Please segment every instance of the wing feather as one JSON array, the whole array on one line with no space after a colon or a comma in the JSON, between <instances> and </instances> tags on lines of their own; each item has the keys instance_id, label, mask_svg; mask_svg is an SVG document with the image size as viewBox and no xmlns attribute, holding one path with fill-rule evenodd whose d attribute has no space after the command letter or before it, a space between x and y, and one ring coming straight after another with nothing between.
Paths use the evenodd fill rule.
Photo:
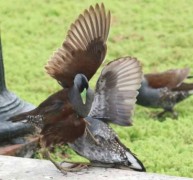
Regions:
<instances>
[{"instance_id":1,"label":"wing feather","mask_svg":"<svg viewBox=\"0 0 193 180\"><path fill-rule=\"evenodd\" d=\"M71 87L73 84L73 79L77 73L81 73L85 75L89 81L92 76L93 76L103 61L105 57L107 49L106 45L106 41L109 33L110 23L110 11L106 12L105 8L103 4L94 6L96 7L90 6L89 10L85 10L83 14L80 14L77 20L73 23L71 25L66 37L66 39L63 43L61 48L56 51L50 59L45 67L46 70L49 75L57 80L64 87Z\"/></svg>"},{"instance_id":2,"label":"wing feather","mask_svg":"<svg viewBox=\"0 0 193 180\"><path fill-rule=\"evenodd\" d=\"M188 68L185 68L181 69L172 69L161 73L147 74L144 75L148 82L149 86L151 86L153 88L159 88L166 87L170 89L176 88L181 85L181 84L188 76L190 69Z\"/></svg>"},{"instance_id":3,"label":"wing feather","mask_svg":"<svg viewBox=\"0 0 193 180\"><path fill-rule=\"evenodd\" d=\"M110 122L121 125L131 125L132 121L131 117L133 113L135 103L137 94L138 94L137 89L139 89L142 79L142 73L141 66L138 60L134 58L130 57L124 57L107 64L103 70L97 82L94 99L91 109L88 116L105 121L106 122Z\"/></svg>"}]
</instances>

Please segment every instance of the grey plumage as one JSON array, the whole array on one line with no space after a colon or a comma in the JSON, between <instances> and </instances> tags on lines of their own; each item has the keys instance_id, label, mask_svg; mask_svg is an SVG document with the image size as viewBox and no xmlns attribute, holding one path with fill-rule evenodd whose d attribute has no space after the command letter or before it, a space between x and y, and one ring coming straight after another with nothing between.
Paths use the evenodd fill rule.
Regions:
<instances>
[{"instance_id":1,"label":"grey plumage","mask_svg":"<svg viewBox=\"0 0 193 180\"><path fill-rule=\"evenodd\" d=\"M138 171L145 171L145 168L139 159L126 147L122 144L113 129L109 127L108 122L109 122L121 125L131 125L131 118L135 103L137 94L137 90L140 86L142 73L140 63L135 58L129 57L124 57L126 58L121 58L108 64L103 70L97 82L94 99L91 109L88 115L85 119L88 123L87 127L94 137L98 143L95 142L89 133L84 134L84 135L76 140L72 143L69 143L69 146L79 154L85 157L90 160L91 164L95 166L110 167L120 167L124 166Z\"/></svg>"},{"instance_id":2,"label":"grey plumage","mask_svg":"<svg viewBox=\"0 0 193 180\"><path fill-rule=\"evenodd\" d=\"M140 63L136 58L130 57L124 57L108 63L102 71L96 85L94 100L90 111L88 116L103 120L103 121L125 126L132 125L132 115L134 110L134 106L136 101L136 97L138 93L137 90L140 87L142 74L141 69Z\"/></svg>"},{"instance_id":3,"label":"grey plumage","mask_svg":"<svg viewBox=\"0 0 193 180\"><path fill-rule=\"evenodd\" d=\"M169 70L161 73L153 74L148 74L144 75L137 99L137 104L147 107L156 108L163 108L164 110L163 112L158 115L161 116L166 112L172 112L176 118L176 114L173 109L176 104L182 101L188 97L192 94L193 94L193 83L186 83L183 81L187 78L191 78L192 77L188 76L189 73L189 69L187 68L183 68L185 69L179 69Z\"/></svg>"},{"instance_id":4,"label":"grey plumage","mask_svg":"<svg viewBox=\"0 0 193 180\"><path fill-rule=\"evenodd\" d=\"M162 88L155 89L148 86L148 83L146 79L143 79L141 87L139 90L139 93L137 97L137 104L149 107L156 108L162 108L169 111L171 109L175 106L175 104L183 100L190 95L189 91L173 91L166 87Z\"/></svg>"},{"instance_id":5,"label":"grey plumage","mask_svg":"<svg viewBox=\"0 0 193 180\"><path fill-rule=\"evenodd\" d=\"M137 171L145 171L145 168L140 160L126 147L121 143L118 137L111 127L107 124L100 120L91 118L92 117L86 117L88 118L84 118L91 124L88 127L90 131L98 142L98 145L94 142L92 138L87 134L86 134L79 138L73 143L68 145L72 148L72 149L80 155L88 159L91 163L91 165L95 166L110 167L114 167L119 168L124 167L122 166L128 167Z\"/></svg>"},{"instance_id":6,"label":"grey plumage","mask_svg":"<svg viewBox=\"0 0 193 180\"><path fill-rule=\"evenodd\" d=\"M79 75L76 75L74 80L74 84L70 89L69 93L68 94L70 101L72 104L77 113L80 117L86 117L90 111L94 96L94 92L88 85L88 81L86 77L82 74L77 74ZM85 103L83 103L82 98L80 94L81 91L82 93L85 87L86 91L86 99ZM78 92L80 93L77 93Z\"/></svg>"}]
</instances>

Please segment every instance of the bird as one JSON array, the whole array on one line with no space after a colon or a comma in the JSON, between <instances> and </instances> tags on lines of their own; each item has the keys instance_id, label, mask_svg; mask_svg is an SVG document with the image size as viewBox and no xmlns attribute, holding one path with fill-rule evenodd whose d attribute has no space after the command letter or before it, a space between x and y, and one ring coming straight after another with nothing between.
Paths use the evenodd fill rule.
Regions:
<instances>
[{"instance_id":1,"label":"bird","mask_svg":"<svg viewBox=\"0 0 193 180\"><path fill-rule=\"evenodd\" d=\"M189 96L193 94L193 83L189 83L183 82L187 79L189 79L193 77L189 75L191 69L187 68L183 68L181 69L170 69L166 71L158 73L154 73L146 74L143 77L142 83L137 98L137 104L140 105L147 107L156 108L163 108L163 112L160 112L157 116L158 118L162 118L166 112L170 112L175 120L176 118L177 120L178 115L176 111L174 110L174 106L178 103L189 97Z\"/></svg>"},{"instance_id":2,"label":"bird","mask_svg":"<svg viewBox=\"0 0 193 180\"><path fill-rule=\"evenodd\" d=\"M88 82L92 77L103 62L107 51L107 47L106 43L109 33L111 16L110 11L106 11L103 2L99 6L98 2L95 6L91 6L82 13L78 17L71 25L67 33L66 38L62 44L62 45L51 57L45 67L46 72L60 84L63 89L55 93L50 96L36 108L34 110L11 117L7 120L14 122L22 121L34 125L38 130L38 135L40 132L40 146L45 150L45 155L49 154L46 148L56 144L65 144L72 141L78 137L83 135L86 130L89 135L89 130L86 125L88 123L82 118L87 116L90 109L93 96L92 92L88 86ZM84 104L81 98L81 93L83 89L86 89L86 102ZM45 157L49 159L59 168L49 155ZM76 108L78 112L75 111Z\"/></svg>"},{"instance_id":3,"label":"bird","mask_svg":"<svg viewBox=\"0 0 193 180\"><path fill-rule=\"evenodd\" d=\"M64 121L63 117L56 117L59 119L54 119L49 115L53 113L48 107L47 112L49 113L46 122L48 124L43 123L44 125L42 132L43 136L47 143L46 146L49 145L58 144L66 142L74 151L90 160L92 165L96 166L96 164L105 167L116 167L118 168L124 166L139 171L145 171L145 168L142 163L127 147L123 145L114 131L108 124L109 122L123 126L132 126L132 116L136 99L138 93L137 90L140 86L142 78L142 73L140 63L136 58L128 57L123 57L108 63L103 69L96 84L95 94L92 90L91 93L86 95L92 99L91 108L90 106L88 116L76 122L82 122L82 129L79 125L76 130L70 123L71 119ZM63 173L67 171L76 171L76 168L70 169L59 166L55 161L51 159L49 154L46 152L48 157ZM70 141L65 139L67 137L67 132L73 132L76 136L78 132L84 133L81 136L77 137ZM80 108L79 106L73 106L74 110L78 116ZM65 105L66 104L60 96L56 101L61 102ZM83 86L79 86L79 91L82 91ZM84 131L86 125L89 133ZM83 75L85 83L80 84L86 84L86 77ZM58 110L54 110L55 114L58 113ZM50 104L56 105L55 101ZM38 124L40 120L38 115ZM76 85L76 80L73 84ZM54 96L49 97L50 99Z\"/></svg>"},{"instance_id":4,"label":"bird","mask_svg":"<svg viewBox=\"0 0 193 180\"><path fill-rule=\"evenodd\" d=\"M94 118L106 124L109 122L123 126L127 126L132 125L132 121L131 116L133 112L137 94L137 89L139 88L141 81L141 69L138 61L134 58L128 57L120 58L106 65L103 70L97 82L96 87L95 94L90 90L88 82L102 63L105 57L107 49L106 42L109 31L110 23L110 12L106 13L103 3L99 6L97 3L95 7L90 6L89 10L85 10L83 14L79 16L77 20L71 26L66 38L66 40L58 50L48 62L45 68L48 74L52 77L57 80L59 84L63 87L63 90L57 92L49 97L43 103L38 106L35 114L28 116L24 116L17 118L12 117L12 121L22 121L25 119L25 123L32 123L40 127L43 138L42 146L49 146L57 144L73 143L77 139L85 136L92 140L92 145L101 146L100 142L94 135L92 131L92 123L87 120L89 117ZM142 164L133 154L118 141L117 144L121 146L126 154L130 154L141 167L143 170ZM87 92L86 103L84 104L80 94L85 87ZM62 170L50 157L48 153L48 158L61 170ZM123 158L121 154L120 160L118 157L118 164L123 164L121 158ZM111 156L109 156L106 163L112 163ZM118 156L123 151L117 151ZM102 146L101 150L108 147ZM129 164L131 159L128 159L127 164ZM107 139L103 141L109 141L107 137ZM73 92L75 88L76 93ZM132 166L127 165L132 168Z\"/></svg>"},{"instance_id":5,"label":"bird","mask_svg":"<svg viewBox=\"0 0 193 180\"><path fill-rule=\"evenodd\" d=\"M92 103L93 99L93 92L88 86L88 81L86 77L82 74L76 74L74 81L74 85L70 89L66 88L58 91L50 96L45 100L36 108L30 111L14 116L9 119L13 122L24 121L22 122L30 124L36 127L40 131L43 136L43 140L46 146L50 146L52 144L56 144L70 142L74 141L77 138L83 135L85 131L86 126L86 122L82 117L87 115ZM76 99L76 103L81 107L81 111L82 115L77 115L77 113L74 109L72 100L71 99L72 93L74 97L80 97ZM87 103L83 104L80 93L82 92L84 88L87 88L86 95L86 102ZM58 132L53 132L53 126L55 128L54 130ZM59 130L61 131L57 131L57 127ZM46 133L46 136L43 135ZM54 135L57 134L57 136Z\"/></svg>"},{"instance_id":6,"label":"bird","mask_svg":"<svg viewBox=\"0 0 193 180\"><path fill-rule=\"evenodd\" d=\"M66 143L72 141L76 138L84 133L86 125L86 122L81 118L86 117L90 109L93 97L91 89L88 86L88 81L95 73L105 58L107 47L106 43L110 26L110 17L111 19L110 11L106 11L103 3L100 5L96 3L95 7L91 6L78 16L74 23L72 23L65 39L61 46L48 61L45 67L47 74L56 79L63 89L51 95L34 110L12 117L8 120L16 122L25 120L26 123L34 124L35 126L39 128L43 138L42 144L48 145L59 143ZM80 95L84 88L86 90L86 103L84 104ZM54 132L58 127L61 131ZM76 108L78 112L75 111Z\"/></svg>"},{"instance_id":7,"label":"bird","mask_svg":"<svg viewBox=\"0 0 193 180\"><path fill-rule=\"evenodd\" d=\"M109 125L109 123L113 123L118 124L124 126L128 126L132 125L132 115L134 110L134 106L136 101L136 97L138 93L137 90L140 86L142 79L142 73L141 66L139 62L136 58L130 57L123 57L111 62L105 66L101 73L97 82L95 91L94 100L90 111L88 115L85 119L89 124L88 127L94 138L98 141L97 145L90 136L90 134L86 134L80 137L73 142L68 144L75 152L89 160L91 166L112 167L120 168L125 167L138 171L146 171L145 167L139 159L123 144L121 142L118 136L114 131Z\"/></svg>"}]
</instances>

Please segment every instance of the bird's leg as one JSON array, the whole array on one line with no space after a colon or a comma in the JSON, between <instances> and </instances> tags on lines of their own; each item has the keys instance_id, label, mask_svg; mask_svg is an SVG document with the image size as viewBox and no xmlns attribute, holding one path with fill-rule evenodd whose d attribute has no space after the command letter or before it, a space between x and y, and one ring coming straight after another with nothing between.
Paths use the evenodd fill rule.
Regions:
<instances>
[{"instance_id":1,"label":"bird's leg","mask_svg":"<svg viewBox=\"0 0 193 180\"><path fill-rule=\"evenodd\" d=\"M73 162L65 160L61 162L60 165L62 166L63 163L66 163L73 164L67 168L71 168L72 171L70 172L74 171L72 172L76 172L86 168L91 165L89 164L91 163L83 162Z\"/></svg>"},{"instance_id":2,"label":"bird's leg","mask_svg":"<svg viewBox=\"0 0 193 180\"><path fill-rule=\"evenodd\" d=\"M172 109L166 110L165 108L165 110L157 115L158 118L162 118L165 113L170 112L173 116L174 119L177 119L178 117L178 116L177 112Z\"/></svg>"},{"instance_id":3,"label":"bird's leg","mask_svg":"<svg viewBox=\"0 0 193 180\"><path fill-rule=\"evenodd\" d=\"M95 143L97 145L99 145L99 142L98 141L91 132L87 126L90 126L90 123L89 122L85 120L86 124L86 131L84 132L88 133L88 134ZM86 133L86 135L87 135L87 134Z\"/></svg>"},{"instance_id":4,"label":"bird's leg","mask_svg":"<svg viewBox=\"0 0 193 180\"><path fill-rule=\"evenodd\" d=\"M40 146L43 150L42 153L44 158L45 158L49 160L54 164L56 168L60 170L60 172L61 172L65 175L66 175L68 170L61 166L55 161L51 158L49 151L46 147L44 142L43 141L41 137L40 140Z\"/></svg>"},{"instance_id":5,"label":"bird's leg","mask_svg":"<svg viewBox=\"0 0 193 180\"><path fill-rule=\"evenodd\" d=\"M95 143L97 145L99 145L99 142L94 136L88 128L89 127L86 127L86 131L88 134L88 136L89 134L91 138Z\"/></svg>"},{"instance_id":6,"label":"bird's leg","mask_svg":"<svg viewBox=\"0 0 193 180\"><path fill-rule=\"evenodd\" d=\"M53 160L50 154L48 149L46 147L43 141L42 140L41 138L40 140L40 145L43 150L43 152L42 153L45 158L49 160L54 164L56 168L60 170L60 172L62 172L65 176L67 173L68 172L75 172L79 171L84 168L87 167L87 164L85 163L86 164L82 163L81 164L79 163L73 164L73 165L69 167L65 167L60 164L62 163L58 164L55 160ZM64 160L63 162L65 162ZM70 163L69 161L68 163Z\"/></svg>"},{"instance_id":7,"label":"bird's leg","mask_svg":"<svg viewBox=\"0 0 193 180\"><path fill-rule=\"evenodd\" d=\"M173 115L173 119L178 119L178 113L173 109L170 110L170 111L172 114Z\"/></svg>"},{"instance_id":8,"label":"bird's leg","mask_svg":"<svg viewBox=\"0 0 193 180\"><path fill-rule=\"evenodd\" d=\"M167 111L165 110L161 112L157 115L158 118L162 118L163 116Z\"/></svg>"},{"instance_id":9,"label":"bird's leg","mask_svg":"<svg viewBox=\"0 0 193 180\"><path fill-rule=\"evenodd\" d=\"M67 173L68 172L77 172L87 167L88 167L89 163L85 164L87 163L83 163L77 162L74 164L74 162L71 163L73 163L71 166L67 167L62 166L62 164L65 162L70 163L72 162L65 161L63 161L63 162L59 164L52 159L48 150L46 151L45 152L46 157L57 167L55 168L59 169L65 176Z\"/></svg>"}]
</instances>

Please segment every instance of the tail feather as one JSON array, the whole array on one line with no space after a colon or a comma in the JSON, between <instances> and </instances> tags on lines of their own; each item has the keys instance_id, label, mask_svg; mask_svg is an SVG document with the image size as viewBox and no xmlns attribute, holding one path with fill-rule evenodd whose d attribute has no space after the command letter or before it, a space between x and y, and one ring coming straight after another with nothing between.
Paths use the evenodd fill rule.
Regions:
<instances>
[{"instance_id":1,"label":"tail feather","mask_svg":"<svg viewBox=\"0 0 193 180\"><path fill-rule=\"evenodd\" d=\"M43 115L36 114L36 111L32 110L32 111L27 112L14 116L9 118L8 121L17 122L21 122L29 124L37 128L42 129L43 127Z\"/></svg>"},{"instance_id":2,"label":"tail feather","mask_svg":"<svg viewBox=\"0 0 193 180\"><path fill-rule=\"evenodd\" d=\"M128 165L130 168L135 170L136 171L145 172L146 170L144 166L140 160L132 153L131 152L127 147L128 152L127 150L126 155L128 159Z\"/></svg>"},{"instance_id":3,"label":"tail feather","mask_svg":"<svg viewBox=\"0 0 193 180\"><path fill-rule=\"evenodd\" d=\"M127 166L132 169L136 171L145 172L146 172L146 169L141 161L137 158L135 154L131 152L132 151L128 148L122 143L121 142L117 137L116 140L124 149L125 149L128 162Z\"/></svg>"},{"instance_id":4,"label":"tail feather","mask_svg":"<svg viewBox=\"0 0 193 180\"><path fill-rule=\"evenodd\" d=\"M10 117L8 120L8 121L17 122L27 120L27 114L25 113L20 114L15 116Z\"/></svg>"},{"instance_id":5,"label":"tail feather","mask_svg":"<svg viewBox=\"0 0 193 180\"><path fill-rule=\"evenodd\" d=\"M26 112L10 117L7 121L17 122L21 121L25 121L28 120L29 116L33 116L34 114L34 110Z\"/></svg>"},{"instance_id":6,"label":"tail feather","mask_svg":"<svg viewBox=\"0 0 193 180\"><path fill-rule=\"evenodd\" d=\"M181 85L171 90L176 91L189 91L193 90L193 83L182 83Z\"/></svg>"}]
</instances>

